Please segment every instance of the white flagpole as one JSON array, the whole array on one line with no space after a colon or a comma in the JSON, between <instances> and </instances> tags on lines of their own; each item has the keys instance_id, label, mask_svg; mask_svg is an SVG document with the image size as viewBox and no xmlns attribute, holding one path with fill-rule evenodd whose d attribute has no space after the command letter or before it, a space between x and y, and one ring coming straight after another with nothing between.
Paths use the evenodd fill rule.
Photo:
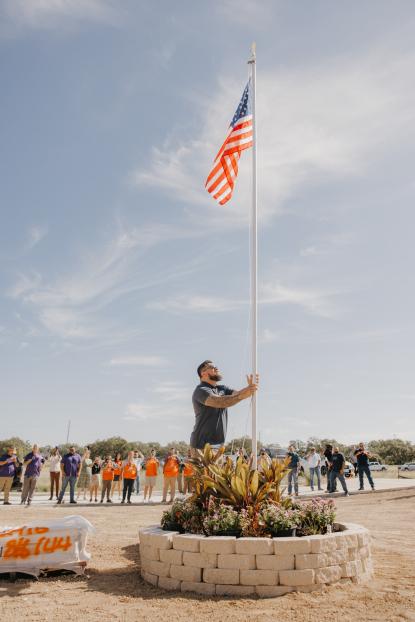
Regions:
<instances>
[{"instance_id":1,"label":"white flagpole","mask_svg":"<svg viewBox=\"0 0 415 622\"><path fill-rule=\"evenodd\" d=\"M248 62L251 67L252 110L253 128L252 165L252 203L251 226L251 328L252 334L251 355L252 373L255 379L257 372L257 309L258 305L257 300L257 294L258 290L257 283L257 162L256 119L256 45L254 42L251 48L251 58ZM257 470L257 395L254 394L252 400L252 442L253 468Z\"/></svg>"}]
</instances>

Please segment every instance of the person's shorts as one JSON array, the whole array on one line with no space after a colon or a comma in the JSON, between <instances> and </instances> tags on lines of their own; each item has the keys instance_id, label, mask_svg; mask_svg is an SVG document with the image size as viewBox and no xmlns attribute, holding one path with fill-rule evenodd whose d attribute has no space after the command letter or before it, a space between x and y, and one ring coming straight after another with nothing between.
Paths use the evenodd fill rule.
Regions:
<instances>
[{"instance_id":1,"label":"person's shorts","mask_svg":"<svg viewBox=\"0 0 415 622\"><path fill-rule=\"evenodd\" d=\"M91 484L94 486L98 485L99 487L100 481L100 475L98 474L94 474L92 475Z\"/></svg>"},{"instance_id":2,"label":"person's shorts","mask_svg":"<svg viewBox=\"0 0 415 622\"><path fill-rule=\"evenodd\" d=\"M119 475L114 475L114 480L112 481L119 481L120 479L120 475L118 474Z\"/></svg>"},{"instance_id":3,"label":"person's shorts","mask_svg":"<svg viewBox=\"0 0 415 622\"><path fill-rule=\"evenodd\" d=\"M150 486L154 486L156 483L157 476L147 476L146 474L145 481L145 485Z\"/></svg>"}]
</instances>

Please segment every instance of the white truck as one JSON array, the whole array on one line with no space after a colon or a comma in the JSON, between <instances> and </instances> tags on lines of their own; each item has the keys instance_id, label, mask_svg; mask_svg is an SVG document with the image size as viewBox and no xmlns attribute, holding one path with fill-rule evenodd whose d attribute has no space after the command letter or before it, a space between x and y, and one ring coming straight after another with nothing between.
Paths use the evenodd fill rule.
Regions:
<instances>
[{"instance_id":1,"label":"white truck","mask_svg":"<svg viewBox=\"0 0 415 622\"><path fill-rule=\"evenodd\" d=\"M381 462L375 461L371 461L373 462L369 462L369 469L372 471L385 471L387 470L387 466L380 463Z\"/></svg>"}]
</instances>

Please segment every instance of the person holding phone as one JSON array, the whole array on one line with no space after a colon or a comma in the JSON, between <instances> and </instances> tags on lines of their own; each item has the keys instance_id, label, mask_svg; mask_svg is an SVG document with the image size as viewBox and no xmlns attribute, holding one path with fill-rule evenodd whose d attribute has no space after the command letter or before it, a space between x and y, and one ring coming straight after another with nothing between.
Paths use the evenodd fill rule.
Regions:
<instances>
[{"instance_id":1,"label":"person holding phone","mask_svg":"<svg viewBox=\"0 0 415 622\"><path fill-rule=\"evenodd\" d=\"M10 445L7 449L6 454L0 455L0 492L3 492L4 499L3 502L4 505L11 505L9 498L11 488L17 467L17 462L16 448Z\"/></svg>"},{"instance_id":2,"label":"person holding phone","mask_svg":"<svg viewBox=\"0 0 415 622\"><path fill-rule=\"evenodd\" d=\"M45 461L39 451L38 445L34 444L31 451L25 456L23 461L25 468L23 487L21 498L21 504L25 504L30 505L36 488L37 481L40 475L41 470Z\"/></svg>"}]
</instances>

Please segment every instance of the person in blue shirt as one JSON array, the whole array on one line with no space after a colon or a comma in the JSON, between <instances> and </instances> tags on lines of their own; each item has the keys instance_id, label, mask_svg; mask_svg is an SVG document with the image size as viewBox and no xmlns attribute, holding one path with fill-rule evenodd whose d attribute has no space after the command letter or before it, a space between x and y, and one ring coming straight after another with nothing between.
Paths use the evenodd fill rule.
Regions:
<instances>
[{"instance_id":1,"label":"person in blue shirt","mask_svg":"<svg viewBox=\"0 0 415 622\"><path fill-rule=\"evenodd\" d=\"M293 483L294 485L294 492L295 496L298 496L299 489L298 488L298 474L300 466L300 459L298 454L295 449L294 445L290 445L288 448L287 457L291 459L288 465L288 495L292 494Z\"/></svg>"},{"instance_id":2,"label":"person in blue shirt","mask_svg":"<svg viewBox=\"0 0 415 622\"><path fill-rule=\"evenodd\" d=\"M25 504L30 505L35 491L37 482L42 468L45 461L39 451L38 445L34 444L31 452L26 455L23 460L25 470L23 488L21 498L21 504Z\"/></svg>"},{"instance_id":3,"label":"person in blue shirt","mask_svg":"<svg viewBox=\"0 0 415 622\"><path fill-rule=\"evenodd\" d=\"M11 505L9 498L10 492L15 474L16 474L16 468L18 463L15 446L8 446L6 454L0 456L0 492L3 492L4 498L3 505Z\"/></svg>"}]
</instances>

